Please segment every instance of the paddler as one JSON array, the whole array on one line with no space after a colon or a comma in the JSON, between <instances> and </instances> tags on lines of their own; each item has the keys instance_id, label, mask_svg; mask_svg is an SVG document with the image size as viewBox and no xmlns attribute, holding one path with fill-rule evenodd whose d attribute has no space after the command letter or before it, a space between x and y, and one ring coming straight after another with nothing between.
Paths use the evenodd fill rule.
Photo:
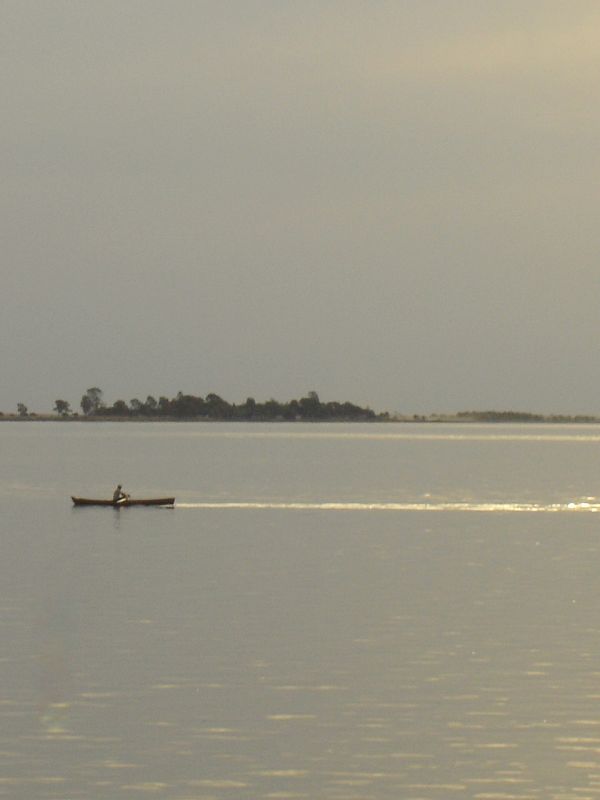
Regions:
<instances>
[{"instance_id":1,"label":"paddler","mask_svg":"<svg viewBox=\"0 0 600 800\"><path fill-rule=\"evenodd\" d=\"M117 503L122 501L128 499L128 495L122 491L122 486L119 484L116 488L113 494L113 503Z\"/></svg>"}]
</instances>

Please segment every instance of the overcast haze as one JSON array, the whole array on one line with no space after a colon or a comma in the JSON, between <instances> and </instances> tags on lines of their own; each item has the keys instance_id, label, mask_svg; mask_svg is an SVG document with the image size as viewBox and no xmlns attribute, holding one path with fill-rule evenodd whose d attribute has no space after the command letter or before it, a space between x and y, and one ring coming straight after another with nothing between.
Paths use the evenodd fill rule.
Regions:
<instances>
[{"instance_id":1,"label":"overcast haze","mask_svg":"<svg viewBox=\"0 0 600 800\"><path fill-rule=\"evenodd\" d=\"M346 400L406 413L490 408L600 413L599 325L600 65L600 3L571 0L423 0L390 2L246 0L116 1L0 0L0 83L2 94L2 312L0 320L0 410L13 412L20 401L34 411L48 411L58 397L77 405L87 387L100 386L109 400L215 392L232 402L294 398L316 389L323 400Z\"/></svg>"}]
</instances>

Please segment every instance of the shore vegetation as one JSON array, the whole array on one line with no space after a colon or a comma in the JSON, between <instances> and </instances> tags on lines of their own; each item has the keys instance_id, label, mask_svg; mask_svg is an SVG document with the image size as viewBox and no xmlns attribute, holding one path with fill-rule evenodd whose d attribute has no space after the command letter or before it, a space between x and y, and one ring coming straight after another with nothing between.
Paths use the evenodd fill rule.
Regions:
<instances>
[{"instance_id":1,"label":"shore vegetation","mask_svg":"<svg viewBox=\"0 0 600 800\"><path fill-rule=\"evenodd\" d=\"M268 422L279 421L382 422L423 423L520 423L591 424L600 423L600 417L592 415L546 414L507 410L462 411L455 413L407 414L374 411L348 401L321 401L316 391L310 391L304 396L284 402L273 399L258 402L253 396L240 403L231 403L215 393L199 396L180 391L173 397L147 395L145 401L135 397L129 401L119 399L111 403L105 402L103 391L98 387L91 387L82 395L79 405L81 412L74 411L69 401L60 398L54 401L53 414L32 413L24 403L18 403L16 413L0 413L0 420L20 420L125 421L129 420L150 421L245 421Z\"/></svg>"}]
</instances>

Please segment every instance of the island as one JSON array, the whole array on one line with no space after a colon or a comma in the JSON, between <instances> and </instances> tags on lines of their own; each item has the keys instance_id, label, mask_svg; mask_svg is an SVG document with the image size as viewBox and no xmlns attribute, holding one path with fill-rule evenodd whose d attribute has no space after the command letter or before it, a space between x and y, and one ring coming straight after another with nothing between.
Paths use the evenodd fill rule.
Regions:
<instances>
[{"instance_id":1,"label":"island","mask_svg":"<svg viewBox=\"0 0 600 800\"><path fill-rule=\"evenodd\" d=\"M309 391L306 396L282 402L272 398L261 402L250 396L242 403L231 403L213 392L201 397L179 391L173 398L148 396L145 401L135 398L127 402L121 399L109 404L105 402L102 390L93 386L83 394L80 403L81 413L72 409L70 402L60 398L54 401L54 414L32 413L24 403L17 403L17 413L0 413L0 421L192 421L267 422L379 422L412 423L516 423L595 424L600 422L600 417L592 415L546 414L508 410L462 411L454 413L408 414L375 411L348 401L321 401L316 391Z\"/></svg>"}]
</instances>

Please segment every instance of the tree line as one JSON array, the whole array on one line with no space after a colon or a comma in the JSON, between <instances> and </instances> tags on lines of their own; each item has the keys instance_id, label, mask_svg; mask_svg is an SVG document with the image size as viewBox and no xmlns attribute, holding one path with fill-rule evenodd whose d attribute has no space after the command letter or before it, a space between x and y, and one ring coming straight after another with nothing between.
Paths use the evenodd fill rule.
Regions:
<instances>
[{"instance_id":1,"label":"tree line","mask_svg":"<svg viewBox=\"0 0 600 800\"><path fill-rule=\"evenodd\" d=\"M230 403L215 393L209 393L204 397L178 392L174 398L147 396L145 401L135 398L128 402L117 400L111 405L105 404L102 390L93 386L85 392L80 401L80 408L85 418L146 418L248 421L274 421L278 420L295 421L367 421L387 418L387 414L379 415L369 408L363 408L350 402L322 402L315 391L310 391L306 396L286 402L270 399L265 402L258 402L250 396L241 404ZM75 416L70 403L62 399L56 399L53 410L63 418Z\"/></svg>"},{"instance_id":2,"label":"tree line","mask_svg":"<svg viewBox=\"0 0 600 800\"><path fill-rule=\"evenodd\" d=\"M228 402L218 395L211 392L204 397L178 392L174 398L147 396L145 401L135 398L127 402L119 400L110 405L105 402L102 390L93 386L85 392L80 401L81 414L73 410L70 403L63 399L54 400L54 413L64 419L82 418L145 419L259 421L386 421L409 422L546 423L600 423L600 417L590 415L542 414L508 410L461 411L453 414L437 414L404 416L400 415L391 415L387 412L376 413L367 407L363 408L350 402L322 402L315 391L308 392L306 396L286 402L271 399L265 402L258 402L250 396L245 402L237 404ZM17 403L17 417L22 419L47 418L29 411L25 404ZM0 418L13 418L1 412Z\"/></svg>"},{"instance_id":3,"label":"tree line","mask_svg":"<svg viewBox=\"0 0 600 800\"><path fill-rule=\"evenodd\" d=\"M502 411L490 410L488 411L466 411L457 413L455 418L459 421L466 421L486 423L494 423L498 422L513 423L540 423L544 422L563 423L594 423L598 422L598 418L591 415L571 415L557 414L547 415L536 413L513 411Z\"/></svg>"}]
</instances>

